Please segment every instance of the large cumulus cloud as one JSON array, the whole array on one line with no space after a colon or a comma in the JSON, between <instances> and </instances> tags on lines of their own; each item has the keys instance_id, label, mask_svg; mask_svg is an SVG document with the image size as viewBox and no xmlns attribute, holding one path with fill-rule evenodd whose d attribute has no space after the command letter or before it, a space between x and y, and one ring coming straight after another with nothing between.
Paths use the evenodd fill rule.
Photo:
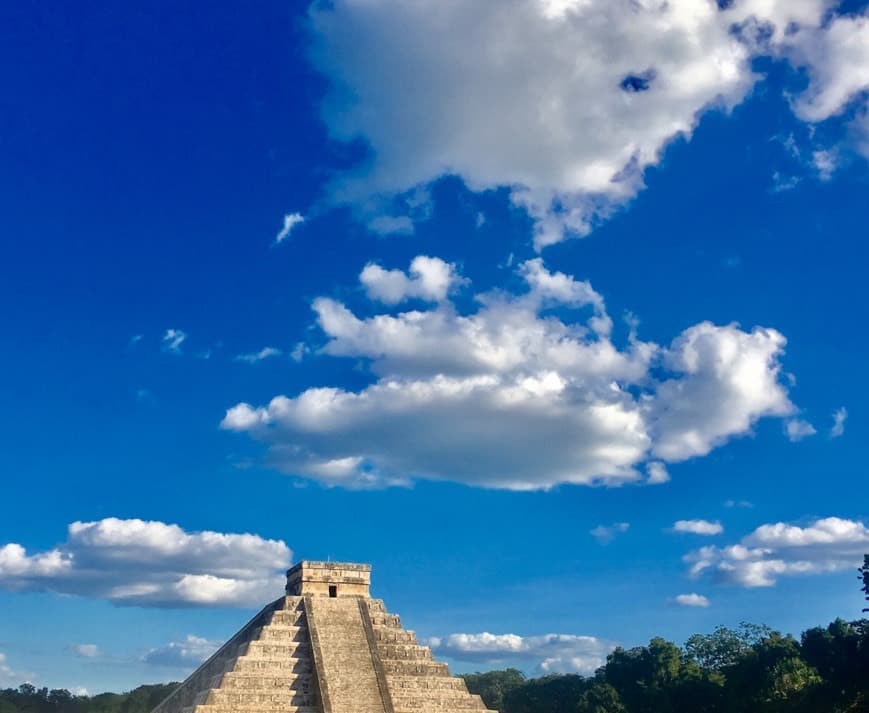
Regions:
<instances>
[{"instance_id":1,"label":"large cumulus cloud","mask_svg":"<svg viewBox=\"0 0 869 713\"><path fill-rule=\"evenodd\" d=\"M587 283L547 269L539 258L518 266L526 287L519 295L501 291L477 295L478 309L463 315L442 289L429 305L360 317L340 302L322 297L312 304L326 339L324 354L365 360L374 374L371 385L356 391L330 387L312 388L294 396L278 396L262 407L240 402L226 411L222 428L249 434L268 445L270 463L282 470L337 486L362 487L407 482L414 479L451 480L484 487L522 490L548 488L561 483L616 484L641 479L640 466L649 462L651 474L662 470L661 461L678 461L705 454L731 438L748 433L761 416L784 416L794 410L780 376L785 337L773 329L702 323L690 327L664 348L631 335L622 347L614 342L603 298Z\"/></svg>"},{"instance_id":2,"label":"large cumulus cloud","mask_svg":"<svg viewBox=\"0 0 869 713\"><path fill-rule=\"evenodd\" d=\"M188 533L177 525L134 519L107 518L99 521L70 523L65 543L50 550L29 554L22 545L13 542L0 547L0 588L15 591L44 591L102 598L121 605L160 606L256 606L281 594L283 587L282 571L289 565L291 553L283 541L266 539L250 534L229 534L207 531Z\"/></svg>"},{"instance_id":3,"label":"large cumulus cloud","mask_svg":"<svg viewBox=\"0 0 869 713\"><path fill-rule=\"evenodd\" d=\"M743 101L760 78L751 67L754 57L771 55L808 69L811 84L793 103L798 117L813 123L836 114L868 85L869 47L864 18L832 18L833 0L485 0L332 0L314 3L310 12L313 63L329 78L331 90L322 112L332 137L341 141L363 140L370 148L369 160L334 183L331 198L356 204L373 228L393 226L407 232L418 209L418 187L447 174L459 175L473 191L506 186L514 203L525 208L535 221L535 242L538 248L589 230L597 218L608 214L642 188L644 168L659 162L666 145L678 137L689 137L703 112L715 107L727 109ZM389 197L408 193L404 213L383 215Z\"/></svg>"}]
</instances>

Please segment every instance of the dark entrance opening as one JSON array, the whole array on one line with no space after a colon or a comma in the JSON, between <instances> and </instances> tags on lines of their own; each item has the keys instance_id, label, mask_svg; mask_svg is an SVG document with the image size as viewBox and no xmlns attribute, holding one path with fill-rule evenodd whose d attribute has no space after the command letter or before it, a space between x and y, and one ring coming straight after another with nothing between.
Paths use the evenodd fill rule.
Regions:
<instances>
[{"instance_id":1,"label":"dark entrance opening","mask_svg":"<svg viewBox=\"0 0 869 713\"><path fill-rule=\"evenodd\" d=\"M336 598L337 596L337 586L335 585L330 585L329 588L329 597L332 598Z\"/></svg>"}]
</instances>

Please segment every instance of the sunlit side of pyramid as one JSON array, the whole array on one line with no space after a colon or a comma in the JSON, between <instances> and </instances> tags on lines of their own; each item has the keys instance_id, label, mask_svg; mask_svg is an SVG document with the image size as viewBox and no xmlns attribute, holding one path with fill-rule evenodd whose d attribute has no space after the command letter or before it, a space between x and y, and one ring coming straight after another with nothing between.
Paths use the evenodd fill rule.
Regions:
<instances>
[{"instance_id":1,"label":"sunlit side of pyramid","mask_svg":"<svg viewBox=\"0 0 869 713\"><path fill-rule=\"evenodd\" d=\"M382 601L369 597L371 565L303 561L288 571L287 595L268 605L159 705L152 713L445 713L452 711L487 711L480 697L469 693L463 680L450 675L447 665L434 660L429 648L418 644L414 632L403 629L398 616L387 612Z\"/></svg>"}]
</instances>

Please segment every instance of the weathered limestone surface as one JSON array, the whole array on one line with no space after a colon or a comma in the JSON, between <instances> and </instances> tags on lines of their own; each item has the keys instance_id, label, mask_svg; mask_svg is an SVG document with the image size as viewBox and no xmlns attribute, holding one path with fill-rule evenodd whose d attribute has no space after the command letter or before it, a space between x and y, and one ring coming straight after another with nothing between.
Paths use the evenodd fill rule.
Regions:
<instances>
[{"instance_id":1,"label":"weathered limestone surface","mask_svg":"<svg viewBox=\"0 0 869 713\"><path fill-rule=\"evenodd\" d=\"M447 665L434 661L430 649L418 643L414 632L403 629L398 616L387 612L382 600L369 599L362 602L372 629L375 641L374 652L384 673L394 713L448 713L452 711L488 711L479 696L470 694L463 679L451 676Z\"/></svg>"},{"instance_id":2,"label":"weathered limestone surface","mask_svg":"<svg viewBox=\"0 0 869 713\"><path fill-rule=\"evenodd\" d=\"M266 607L155 709L153 713L229 713L244 711L263 713L319 713L318 698L302 597L283 597Z\"/></svg>"},{"instance_id":3,"label":"weathered limestone surface","mask_svg":"<svg viewBox=\"0 0 869 713\"><path fill-rule=\"evenodd\" d=\"M306 613L309 621L318 681L322 693L323 707L333 713L387 713L375 670L369 641L364 628L358 599L348 597L332 598L307 596L306 601Z\"/></svg>"},{"instance_id":4,"label":"weathered limestone surface","mask_svg":"<svg viewBox=\"0 0 869 713\"><path fill-rule=\"evenodd\" d=\"M444 713L487 710L479 697L469 693L463 680L451 676L447 665L434 661L430 649L418 643L414 633L402 628L398 615L388 613L382 601L369 598L370 565L342 563L302 562L288 571L287 595L268 605L151 713Z\"/></svg>"}]
</instances>

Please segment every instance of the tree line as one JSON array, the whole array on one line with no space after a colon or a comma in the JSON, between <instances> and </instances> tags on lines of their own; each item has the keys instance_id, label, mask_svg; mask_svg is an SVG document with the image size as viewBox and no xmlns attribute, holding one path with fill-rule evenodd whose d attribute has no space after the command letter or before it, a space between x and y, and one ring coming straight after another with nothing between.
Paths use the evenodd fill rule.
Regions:
<instances>
[{"instance_id":1,"label":"tree line","mask_svg":"<svg viewBox=\"0 0 869 713\"><path fill-rule=\"evenodd\" d=\"M480 694L489 708L510 713L869 713L869 620L845 621L839 618L827 626L808 629L797 639L758 625L744 624L734 629L719 626L710 634L694 634L682 648L661 638L653 638L648 645L629 649L617 648L607 658L605 664L590 677L566 674L527 679L519 670L511 669L463 675L470 691ZM869 554L859 570L863 594L869 601Z\"/></svg>"},{"instance_id":2,"label":"tree line","mask_svg":"<svg viewBox=\"0 0 869 713\"><path fill-rule=\"evenodd\" d=\"M608 656L605 664L591 677L566 674L527 679L516 669L464 675L470 691L480 694L488 706L503 713L817 713L869 713L869 619L848 622L839 619L826 626L806 630L799 639L746 623L735 629L720 627L710 634L692 636L683 648L661 638L653 638L648 645L629 649L617 648Z\"/></svg>"},{"instance_id":3,"label":"tree line","mask_svg":"<svg viewBox=\"0 0 869 713\"><path fill-rule=\"evenodd\" d=\"M84 696L74 695L66 689L37 688L28 682L14 689L0 690L0 713L148 713L174 690L178 683L144 685L125 693L103 693L92 696Z\"/></svg>"}]
</instances>

